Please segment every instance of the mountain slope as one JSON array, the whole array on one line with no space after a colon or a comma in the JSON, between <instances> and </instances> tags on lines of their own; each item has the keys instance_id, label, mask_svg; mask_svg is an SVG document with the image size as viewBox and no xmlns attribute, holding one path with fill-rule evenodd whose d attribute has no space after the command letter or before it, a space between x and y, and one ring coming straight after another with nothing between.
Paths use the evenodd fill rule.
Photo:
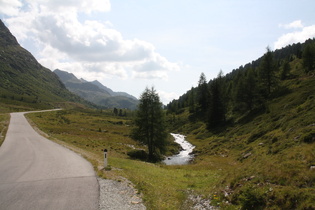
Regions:
<instances>
[{"instance_id":1,"label":"mountain slope","mask_svg":"<svg viewBox=\"0 0 315 210\"><path fill-rule=\"evenodd\" d=\"M137 98L127 93L123 92L115 92L109 88L100 83L99 81L95 80L90 83L92 83L96 85L100 88L106 91L112 96L122 96L130 98L135 100L139 100Z\"/></svg>"},{"instance_id":2,"label":"mountain slope","mask_svg":"<svg viewBox=\"0 0 315 210\"><path fill-rule=\"evenodd\" d=\"M63 83L70 91L91 102L104 107L111 108L120 108L135 109L139 101L134 97L126 93L119 93L115 92L103 85L98 81L88 82L83 79L79 79L72 74L62 70L56 69L54 72L60 79Z\"/></svg>"},{"instance_id":3,"label":"mountain slope","mask_svg":"<svg viewBox=\"0 0 315 210\"><path fill-rule=\"evenodd\" d=\"M310 71L305 70L305 50L309 47L313 48L312 57L313 66L315 66L315 39L307 41L303 44L295 44L271 53L275 60L271 67L275 69L275 81L277 85L273 86L271 94L267 95L261 81L262 74L259 73L264 67L266 54L257 60L238 69L225 76L219 77L207 83L209 92L214 93L212 89L216 83L220 82L221 99L225 106L225 114L226 120L215 126L209 127L206 116L211 112L200 115L200 106L197 102L201 93L200 88L193 89L168 105L169 121L172 131L185 134L190 142L196 146L195 152L194 169L207 168L218 171L222 176L217 182L217 186L215 190L216 202L224 209L315 209L315 105L315 67ZM203 196L213 198L213 194L205 192ZM253 93L250 98L244 93ZM209 93L209 99L214 99ZM213 104L208 100L212 109Z\"/></svg>"},{"instance_id":4,"label":"mountain slope","mask_svg":"<svg viewBox=\"0 0 315 210\"><path fill-rule=\"evenodd\" d=\"M27 106L38 107L50 107L59 102L73 101L74 102L79 101L83 102L83 100L69 92L55 74L48 69L39 64L32 54L20 46L16 39L0 19L0 94L1 102L17 104L30 104Z\"/></svg>"}]
</instances>

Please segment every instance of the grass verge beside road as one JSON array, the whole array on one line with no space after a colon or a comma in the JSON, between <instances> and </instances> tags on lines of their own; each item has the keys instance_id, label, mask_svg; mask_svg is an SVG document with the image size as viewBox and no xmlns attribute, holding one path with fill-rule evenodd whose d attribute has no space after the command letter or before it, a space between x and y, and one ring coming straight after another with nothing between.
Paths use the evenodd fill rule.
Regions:
<instances>
[{"instance_id":1,"label":"grass verge beside road","mask_svg":"<svg viewBox=\"0 0 315 210\"><path fill-rule=\"evenodd\" d=\"M0 146L1 146L5 138L5 137L8 127L10 119L10 114L6 113L0 113Z\"/></svg>"},{"instance_id":2,"label":"grass verge beside road","mask_svg":"<svg viewBox=\"0 0 315 210\"><path fill-rule=\"evenodd\" d=\"M119 181L124 177L128 179L134 183L139 192L143 195L143 199L148 209L184 209L189 205L193 205L193 203L187 203L186 201L189 194L203 194L205 198L211 194L215 183L220 175L220 173L205 167L191 166L168 166L143 162L129 159L126 153L134 148L146 148L129 137L129 135L132 124L129 118L113 116L110 112L87 111L63 110L62 111L28 114L27 117L41 130L47 134L49 138L81 154L85 157L93 164L97 174L101 177L112 179ZM108 148L109 159L108 160L111 170L104 170L103 165L103 148Z\"/></svg>"}]
</instances>

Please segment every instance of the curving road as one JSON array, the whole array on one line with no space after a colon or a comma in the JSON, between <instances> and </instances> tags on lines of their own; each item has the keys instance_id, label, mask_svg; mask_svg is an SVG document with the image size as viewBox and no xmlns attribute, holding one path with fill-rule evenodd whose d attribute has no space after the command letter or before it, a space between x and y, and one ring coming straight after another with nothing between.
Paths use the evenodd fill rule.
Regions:
<instances>
[{"instance_id":1,"label":"curving road","mask_svg":"<svg viewBox=\"0 0 315 210\"><path fill-rule=\"evenodd\" d=\"M90 163L80 156L73 152L39 135L30 125L24 116L25 113L11 113L11 119L5 140L0 148L0 209L10 210L29 209L61 210L80 209L89 210L98 209L99 199L99 187L96 176Z\"/></svg>"}]
</instances>

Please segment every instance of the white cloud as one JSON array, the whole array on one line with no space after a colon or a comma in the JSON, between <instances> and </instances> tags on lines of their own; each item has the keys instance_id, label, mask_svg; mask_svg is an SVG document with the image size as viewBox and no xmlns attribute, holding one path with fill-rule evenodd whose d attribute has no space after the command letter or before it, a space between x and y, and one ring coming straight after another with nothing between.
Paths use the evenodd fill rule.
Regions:
<instances>
[{"instance_id":1,"label":"white cloud","mask_svg":"<svg viewBox=\"0 0 315 210\"><path fill-rule=\"evenodd\" d=\"M82 13L105 12L110 10L110 4L109 0L50 0L26 0L27 4L23 8L27 10L20 10L18 15L6 19L10 29L20 42L20 40L34 42L40 51L38 60L52 70L57 68L69 71L73 73L80 72L84 72L89 73L93 72L99 76L114 76L125 79L129 76L140 78L145 78L168 79L168 71L179 70L179 65L171 62L156 52L155 47L150 43L138 39L128 40L124 39L122 34L113 28L110 22L102 22L87 20L81 20L77 17Z\"/></svg>"},{"instance_id":2,"label":"white cloud","mask_svg":"<svg viewBox=\"0 0 315 210\"><path fill-rule=\"evenodd\" d=\"M274 44L274 49L279 49L293 43L303 42L308 39L310 38L314 38L315 36L315 25L313 25L311 26L303 27L301 30L288 33L281 36Z\"/></svg>"},{"instance_id":3,"label":"white cloud","mask_svg":"<svg viewBox=\"0 0 315 210\"><path fill-rule=\"evenodd\" d=\"M156 92L158 92L161 102L165 105L166 105L171 101L174 99L176 99L180 96L179 95L173 92L167 92L159 90Z\"/></svg>"},{"instance_id":4,"label":"white cloud","mask_svg":"<svg viewBox=\"0 0 315 210\"><path fill-rule=\"evenodd\" d=\"M8 16L16 15L18 14L21 7L22 7L22 3L18 0L0 0L0 14L10 15Z\"/></svg>"},{"instance_id":5,"label":"white cloud","mask_svg":"<svg viewBox=\"0 0 315 210\"><path fill-rule=\"evenodd\" d=\"M105 12L110 11L111 7L110 2L109 0L35 0L37 1L31 0L27 0L28 3L31 4L35 2L35 4L39 5L40 9L44 12L46 12L53 11L57 13L62 12L69 12L69 10L72 10L89 14L93 12L93 11L100 12Z\"/></svg>"},{"instance_id":6,"label":"white cloud","mask_svg":"<svg viewBox=\"0 0 315 210\"><path fill-rule=\"evenodd\" d=\"M288 24L280 24L279 26L284 28L287 29L292 29L303 28L303 25L301 20L297 20L295 21L294 21Z\"/></svg>"},{"instance_id":7,"label":"white cloud","mask_svg":"<svg viewBox=\"0 0 315 210\"><path fill-rule=\"evenodd\" d=\"M166 71L145 71L141 72L133 71L132 78L145 79L159 79L166 80L168 79L168 75Z\"/></svg>"}]
</instances>

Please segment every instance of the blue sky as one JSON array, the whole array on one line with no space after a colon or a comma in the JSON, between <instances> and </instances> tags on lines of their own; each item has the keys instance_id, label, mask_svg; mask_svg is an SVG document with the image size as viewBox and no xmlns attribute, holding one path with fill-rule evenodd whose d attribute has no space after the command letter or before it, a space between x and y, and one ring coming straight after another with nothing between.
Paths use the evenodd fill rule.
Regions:
<instances>
[{"instance_id":1,"label":"blue sky","mask_svg":"<svg viewBox=\"0 0 315 210\"><path fill-rule=\"evenodd\" d=\"M307 39L315 37L315 0L267 0L263 1L253 0L222 0L218 1L206 0L161 0L157 1L139 0L7 0L0 0L0 17L18 40L21 45L32 53L42 65L52 70L57 68L73 73L78 77L91 81L96 79L113 90L127 92L137 97L143 92L146 86L154 86L164 104L176 98L197 84L201 72L205 73L208 80L215 78L221 69L226 74L242 65L258 58L264 54L267 46L274 50L296 42L303 42Z\"/></svg>"}]
</instances>

